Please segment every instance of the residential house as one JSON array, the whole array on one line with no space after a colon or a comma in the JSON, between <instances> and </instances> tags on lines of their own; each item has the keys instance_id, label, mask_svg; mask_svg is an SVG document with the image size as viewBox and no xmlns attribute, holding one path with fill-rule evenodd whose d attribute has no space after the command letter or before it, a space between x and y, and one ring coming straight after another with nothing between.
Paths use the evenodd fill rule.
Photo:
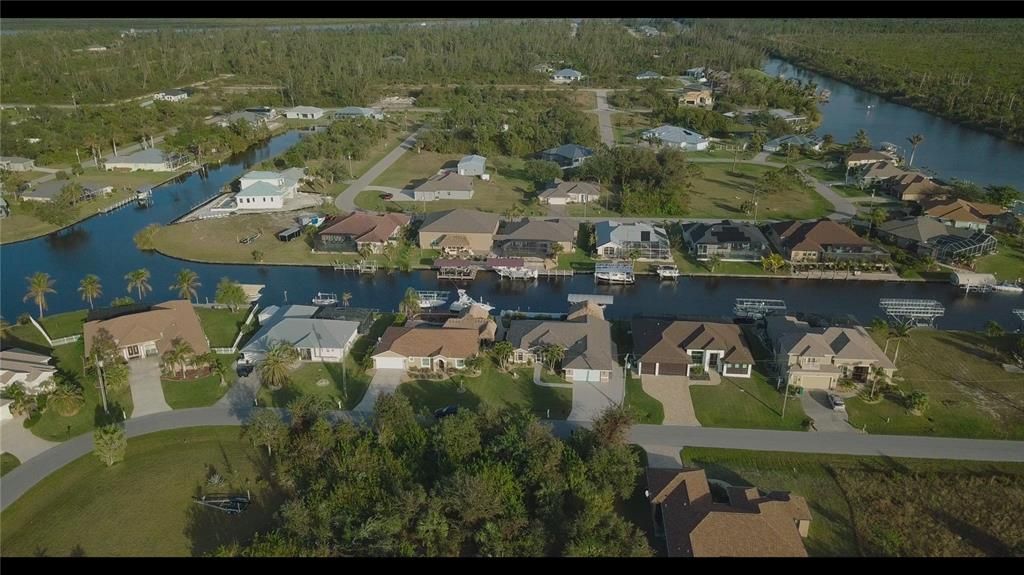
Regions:
<instances>
[{"instance_id":1,"label":"residential house","mask_svg":"<svg viewBox=\"0 0 1024 575\"><path fill-rule=\"evenodd\" d=\"M291 168L282 172L254 171L244 174L239 181L240 191L234 195L238 210L264 210L283 209L285 200L294 198L305 175L305 168Z\"/></svg>"},{"instance_id":2,"label":"residential house","mask_svg":"<svg viewBox=\"0 0 1024 575\"><path fill-rule=\"evenodd\" d=\"M678 91L678 105L692 106L710 109L714 104L714 97L711 89L698 84L684 87Z\"/></svg>"},{"instance_id":3,"label":"residential house","mask_svg":"<svg viewBox=\"0 0 1024 575\"><path fill-rule=\"evenodd\" d=\"M282 113L286 119L294 119L317 120L323 117L324 113L323 109L317 107L305 106L296 106L298 107L288 108L283 110Z\"/></svg>"},{"instance_id":4,"label":"residential house","mask_svg":"<svg viewBox=\"0 0 1024 575\"><path fill-rule=\"evenodd\" d=\"M978 257L995 251L998 243L993 236L977 230L955 227L930 216L919 216L890 220L876 227L877 236L884 241L890 242L921 257L931 257L936 260L948 262Z\"/></svg>"},{"instance_id":5,"label":"residential house","mask_svg":"<svg viewBox=\"0 0 1024 575\"><path fill-rule=\"evenodd\" d=\"M822 143L816 136L798 135L786 135L781 137L770 140L763 145L762 150L772 153L776 153L785 151L787 147L796 147L805 150L821 151Z\"/></svg>"},{"instance_id":6,"label":"residential house","mask_svg":"<svg viewBox=\"0 0 1024 575\"><path fill-rule=\"evenodd\" d=\"M410 215L398 213L375 214L364 212L353 212L347 216L328 224L317 233L317 249L323 251L357 252L366 248L375 253L382 253L387 245L394 243L400 236L403 228L410 223Z\"/></svg>"},{"instance_id":7,"label":"residential house","mask_svg":"<svg viewBox=\"0 0 1024 575\"><path fill-rule=\"evenodd\" d=\"M594 155L593 150L577 144L565 144L555 148L549 149L540 153L540 159L554 162L564 169L579 167L585 160Z\"/></svg>"},{"instance_id":8,"label":"residential house","mask_svg":"<svg viewBox=\"0 0 1024 575\"><path fill-rule=\"evenodd\" d=\"M780 375L790 386L798 386L808 389L834 390L840 379L848 378L861 383L868 382L880 368L890 379L896 370L895 366L864 329L860 326L816 328L791 316L768 316L766 325Z\"/></svg>"},{"instance_id":9,"label":"residential house","mask_svg":"<svg viewBox=\"0 0 1024 575\"><path fill-rule=\"evenodd\" d=\"M597 257L607 259L628 259L631 253L635 250L639 253L640 259L651 260L672 260L671 247L667 233L663 228L644 222L622 223L611 221L600 221L595 224L596 252Z\"/></svg>"},{"instance_id":10,"label":"residential house","mask_svg":"<svg viewBox=\"0 0 1024 575\"><path fill-rule=\"evenodd\" d=\"M751 378L754 360L745 336L737 324L671 320L648 318L639 318L632 321L632 331L638 372L643 375L673 375L690 377L713 373L718 373L728 377Z\"/></svg>"},{"instance_id":11,"label":"residential house","mask_svg":"<svg viewBox=\"0 0 1024 575\"><path fill-rule=\"evenodd\" d=\"M350 106L341 108L335 112L335 119L358 118L368 118L376 120L384 120L384 114L382 110L377 108L371 108Z\"/></svg>"},{"instance_id":12,"label":"residential house","mask_svg":"<svg viewBox=\"0 0 1024 575\"><path fill-rule=\"evenodd\" d=\"M644 71L636 76L636 80L642 80L661 79L664 77L656 72L650 71Z\"/></svg>"},{"instance_id":13,"label":"residential house","mask_svg":"<svg viewBox=\"0 0 1024 575\"><path fill-rule=\"evenodd\" d=\"M261 328L253 338L240 350L244 363L254 363L265 357L267 352L276 342L283 341L291 343L298 350L300 361L341 362L351 349L358 337L360 322L332 319L316 318L306 314L311 306L286 306L278 309L277 313L260 321ZM287 308L299 308L293 310Z\"/></svg>"},{"instance_id":14,"label":"residential house","mask_svg":"<svg viewBox=\"0 0 1024 575\"><path fill-rule=\"evenodd\" d=\"M698 261L705 261L717 255L722 261L736 261L761 262L761 257L771 254L770 243L758 227L752 224L726 221L711 224L695 222L683 224L682 229L685 241L691 252Z\"/></svg>"},{"instance_id":15,"label":"residential house","mask_svg":"<svg viewBox=\"0 0 1024 575\"><path fill-rule=\"evenodd\" d=\"M157 93L154 96L154 100L158 100L170 102L178 102L186 100L189 96L189 95L186 91L178 89L173 89Z\"/></svg>"},{"instance_id":16,"label":"residential house","mask_svg":"<svg viewBox=\"0 0 1024 575\"><path fill-rule=\"evenodd\" d=\"M885 181L894 178L899 178L909 173L890 161L881 161L861 166L856 176L856 180L863 185L870 185Z\"/></svg>"},{"instance_id":17,"label":"residential house","mask_svg":"<svg viewBox=\"0 0 1024 575\"><path fill-rule=\"evenodd\" d=\"M439 249L448 254L462 254L485 255L489 253L499 226L499 215L466 209L455 209L444 211L427 213L419 230L419 246L423 249Z\"/></svg>"},{"instance_id":18,"label":"residential house","mask_svg":"<svg viewBox=\"0 0 1024 575\"><path fill-rule=\"evenodd\" d=\"M598 185L590 182L568 181L557 181L537 195L541 204L564 205L574 203L586 203L599 201L600 195L600 189Z\"/></svg>"},{"instance_id":19,"label":"residential house","mask_svg":"<svg viewBox=\"0 0 1024 575\"><path fill-rule=\"evenodd\" d=\"M1006 209L998 205L967 201L959 198L945 197L929 197L920 202L924 214L935 218L942 222L958 228L965 228L983 231L987 229L991 219L1007 211Z\"/></svg>"},{"instance_id":20,"label":"residential house","mask_svg":"<svg viewBox=\"0 0 1024 575\"><path fill-rule=\"evenodd\" d=\"M518 364L532 364L538 361L544 361L543 351L546 346L556 345L565 349L561 365L565 379L571 381L608 382L616 366L613 354L609 322L604 319L603 308L589 300L584 300L571 306L565 321L539 320L512 320L505 339L514 347L512 362Z\"/></svg>"},{"instance_id":21,"label":"residential house","mask_svg":"<svg viewBox=\"0 0 1024 575\"><path fill-rule=\"evenodd\" d=\"M580 80L583 78L583 74L573 69L562 69L553 73L551 78L552 82L561 84L575 82Z\"/></svg>"},{"instance_id":22,"label":"residential house","mask_svg":"<svg viewBox=\"0 0 1024 575\"><path fill-rule=\"evenodd\" d=\"M497 328L496 322L492 319L488 310L475 303L463 310L462 314L458 317L446 320L442 327L449 329L462 329L475 330L481 342L493 342L496 336Z\"/></svg>"},{"instance_id":23,"label":"residential house","mask_svg":"<svg viewBox=\"0 0 1024 575\"><path fill-rule=\"evenodd\" d=\"M57 370L50 362L52 358L50 356L33 352L18 348L10 348L0 352L0 390L6 390L11 386L20 383L26 392L31 393L45 392L54 385L54 376Z\"/></svg>"},{"instance_id":24,"label":"residential house","mask_svg":"<svg viewBox=\"0 0 1024 575\"><path fill-rule=\"evenodd\" d=\"M486 172L485 168L486 158L478 155L470 155L462 157L457 165L456 171L458 175L465 176L484 176Z\"/></svg>"},{"instance_id":25,"label":"residential house","mask_svg":"<svg viewBox=\"0 0 1024 575\"><path fill-rule=\"evenodd\" d=\"M548 64L543 63L533 66L532 71L539 73L549 74L553 72L554 68Z\"/></svg>"},{"instance_id":26,"label":"residential house","mask_svg":"<svg viewBox=\"0 0 1024 575\"><path fill-rule=\"evenodd\" d=\"M238 122L243 122L255 127L260 127L265 126L273 119L273 115L269 113L262 113L248 110L244 110L229 114L218 121L217 125L221 127L229 127Z\"/></svg>"},{"instance_id":27,"label":"residential house","mask_svg":"<svg viewBox=\"0 0 1024 575\"><path fill-rule=\"evenodd\" d=\"M919 202L926 198L948 194L950 190L934 181L922 173L914 171L907 171L902 175L891 178L883 182L883 189L898 200L903 201Z\"/></svg>"},{"instance_id":28,"label":"residential house","mask_svg":"<svg viewBox=\"0 0 1024 575\"><path fill-rule=\"evenodd\" d=\"M855 233L848 227L829 219L822 219L817 221L806 222L796 221L785 221L767 225L763 229L765 235L775 248L786 260L795 265L808 264L835 264L843 262L852 262L875 265L879 267L887 266L889 254Z\"/></svg>"},{"instance_id":29,"label":"residential house","mask_svg":"<svg viewBox=\"0 0 1024 575\"><path fill-rule=\"evenodd\" d=\"M0 157L0 170L3 170L15 172L21 172L34 170L35 168L34 160L28 158L18 157Z\"/></svg>"},{"instance_id":30,"label":"residential house","mask_svg":"<svg viewBox=\"0 0 1024 575\"><path fill-rule=\"evenodd\" d=\"M662 126L644 131L642 134L642 139L658 145L680 149L688 151L700 151L705 150L709 147L710 140L704 136L696 132L682 128L669 125L662 125Z\"/></svg>"},{"instance_id":31,"label":"residential house","mask_svg":"<svg viewBox=\"0 0 1024 575\"><path fill-rule=\"evenodd\" d=\"M706 70L703 66L686 70L683 74L683 78L690 81L700 82L702 83L707 81L706 74Z\"/></svg>"},{"instance_id":32,"label":"residential house","mask_svg":"<svg viewBox=\"0 0 1024 575\"><path fill-rule=\"evenodd\" d=\"M655 37L660 35L661 33L657 28L650 26L645 25L639 27L637 31L646 37Z\"/></svg>"},{"instance_id":33,"label":"residential house","mask_svg":"<svg viewBox=\"0 0 1024 575\"><path fill-rule=\"evenodd\" d=\"M186 300L171 300L148 308L124 310L130 312L105 319L93 319L84 323L84 344L86 357L91 353L93 343L98 332L103 328L112 335L120 353L128 360L159 355L170 349L172 340L180 338L190 344L195 354L199 355L209 351L210 347L197 315L191 303ZM91 313L89 317L96 317L111 311L103 310L98 313Z\"/></svg>"},{"instance_id":34,"label":"residential house","mask_svg":"<svg viewBox=\"0 0 1024 575\"><path fill-rule=\"evenodd\" d=\"M54 202L66 187L77 182L66 180L51 180L31 187L22 193L21 198L26 201L45 202ZM113 185L90 183L79 183L81 190L78 196L73 199L73 203L91 199L113 193Z\"/></svg>"},{"instance_id":35,"label":"residential house","mask_svg":"<svg viewBox=\"0 0 1024 575\"><path fill-rule=\"evenodd\" d=\"M124 156L115 156L104 162L105 170L114 170L169 172L175 171L189 164L190 160L186 156L169 154L158 148L149 148Z\"/></svg>"},{"instance_id":36,"label":"residential house","mask_svg":"<svg viewBox=\"0 0 1024 575\"><path fill-rule=\"evenodd\" d=\"M450 369L464 369L466 360L479 352L480 332L476 329L439 328L423 327L392 327L387 328L376 346L372 357L375 369L391 369L443 371Z\"/></svg>"},{"instance_id":37,"label":"residential house","mask_svg":"<svg viewBox=\"0 0 1024 575\"><path fill-rule=\"evenodd\" d=\"M524 219L520 221L502 223L494 240L493 252L501 257L534 257L547 258L555 253L555 244L560 246L559 253L573 253L578 228L576 224L562 220Z\"/></svg>"},{"instance_id":38,"label":"residential house","mask_svg":"<svg viewBox=\"0 0 1024 575\"><path fill-rule=\"evenodd\" d=\"M704 469L665 469L649 468L646 474L648 495L655 536L664 539L668 557L807 557L802 539L808 536L812 516L805 498L785 492L763 492L753 487L726 486L727 503L715 501Z\"/></svg>"},{"instance_id":39,"label":"residential house","mask_svg":"<svg viewBox=\"0 0 1024 575\"><path fill-rule=\"evenodd\" d=\"M473 180L469 177L461 175L453 171L444 171L429 178L413 190L413 196L416 201L433 201L445 199L466 200L471 199L474 193Z\"/></svg>"},{"instance_id":40,"label":"residential house","mask_svg":"<svg viewBox=\"0 0 1024 575\"><path fill-rule=\"evenodd\" d=\"M898 162L897 156L893 153L887 151L877 150L861 150L852 152L848 155L845 161L847 169L872 164L878 162Z\"/></svg>"},{"instance_id":41,"label":"residential house","mask_svg":"<svg viewBox=\"0 0 1024 575\"><path fill-rule=\"evenodd\" d=\"M806 116L798 115L791 110L779 109L769 109L768 114L775 118L790 124L798 124L806 122L807 120Z\"/></svg>"}]
</instances>

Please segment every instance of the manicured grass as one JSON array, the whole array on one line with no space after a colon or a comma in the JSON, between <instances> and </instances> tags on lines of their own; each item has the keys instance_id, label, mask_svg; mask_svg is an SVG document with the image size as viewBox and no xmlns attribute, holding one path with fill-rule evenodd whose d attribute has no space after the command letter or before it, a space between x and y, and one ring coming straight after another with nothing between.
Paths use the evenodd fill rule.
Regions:
<instances>
[{"instance_id":1,"label":"manicured grass","mask_svg":"<svg viewBox=\"0 0 1024 575\"><path fill-rule=\"evenodd\" d=\"M861 198L870 197L870 193L855 186L842 184L839 184L831 186L832 190L845 197L854 198Z\"/></svg>"},{"instance_id":2,"label":"manicured grass","mask_svg":"<svg viewBox=\"0 0 1024 575\"><path fill-rule=\"evenodd\" d=\"M727 275L772 275L761 267L761 263L747 262L720 262L715 268L714 273L710 271L705 262L700 262L688 252L681 252L673 249L673 259L681 273ZM658 264L652 264L652 269L656 269Z\"/></svg>"},{"instance_id":3,"label":"manicured grass","mask_svg":"<svg viewBox=\"0 0 1024 575\"><path fill-rule=\"evenodd\" d=\"M4 452L0 454L0 475L1 477L20 465L20 460L11 453Z\"/></svg>"},{"instance_id":4,"label":"manicured grass","mask_svg":"<svg viewBox=\"0 0 1024 575\"><path fill-rule=\"evenodd\" d=\"M842 165L838 165L832 168L826 168L820 165L807 167L804 170L807 174L825 183L841 181L845 181L846 175L846 168Z\"/></svg>"},{"instance_id":5,"label":"manicured grass","mask_svg":"<svg viewBox=\"0 0 1024 575\"><path fill-rule=\"evenodd\" d=\"M270 528L281 497L272 490L265 474L265 452L255 450L248 441L241 438L239 427L201 427L155 433L129 439L126 460L107 469L91 452L48 476L1 513L3 556L66 555L105 556L196 556L212 552L218 545L245 541L258 531ZM192 503L194 495L222 493L244 494L248 489L254 501L243 514L232 516ZM214 471L224 479L224 485L210 486L206 480Z\"/></svg>"},{"instance_id":6,"label":"manicured grass","mask_svg":"<svg viewBox=\"0 0 1024 575\"><path fill-rule=\"evenodd\" d=\"M689 195L688 217L701 218L733 218L746 219L750 217L743 213L741 207L744 202L753 198L753 186L762 175L773 168L751 164L737 164L734 170L732 164L718 164L706 163L699 165L703 171L703 177L694 181L693 190ZM758 215L759 219L811 219L821 217L833 211L832 205L812 189L793 187L768 196L760 194L758 198L759 208Z\"/></svg>"},{"instance_id":7,"label":"manicured grass","mask_svg":"<svg viewBox=\"0 0 1024 575\"><path fill-rule=\"evenodd\" d=\"M909 338L901 342L897 365L896 383L906 394L918 390L925 392L930 400L922 416L910 415L896 394L888 394L881 402L871 405L852 397L847 402L850 423L871 433L885 434L929 435L973 438L1024 439L1024 374L1009 373L1001 368L1001 358L993 353L991 340L979 333L915 328ZM1014 337L1008 335L997 342L1003 352L1009 349ZM896 342L892 340L888 346L888 357L894 357ZM876 342L885 349L884 337L876 336Z\"/></svg>"},{"instance_id":8,"label":"manicured grass","mask_svg":"<svg viewBox=\"0 0 1024 575\"><path fill-rule=\"evenodd\" d=\"M184 409L210 406L217 402L237 379L237 375L233 371L225 377L223 386L218 375L211 375L197 379L183 381L165 378L160 379L165 400L172 409ZM218 354L218 361L231 367L235 359L234 354Z\"/></svg>"},{"instance_id":9,"label":"manicured grass","mask_svg":"<svg viewBox=\"0 0 1024 575\"><path fill-rule=\"evenodd\" d=\"M211 347L231 347L240 330L244 325L245 320L249 312L247 307L234 312L228 309L219 309L200 307L194 307Z\"/></svg>"},{"instance_id":10,"label":"manicured grass","mask_svg":"<svg viewBox=\"0 0 1024 575\"><path fill-rule=\"evenodd\" d=\"M558 260L558 269L572 269L578 271L592 271L596 260L590 255L578 249L571 253L564 253L559 255Z\"/></svg>"},{"instance_id":11,"label":"manicured grass","mask_svg":"<svg viewBox=\"0 0 1024 575\"><path fill-rule=\"evenodd\" d=\"M599 202L585 204L570 204L566 206L566 211L569 216L576 217L615 217L621 215L617 211L603 207L606 203L605 196L609 195L608 192L604 192Z\"/></svg>"},{"instance_id":12,"label":"manicured grass","mask_svg":"<svg viewBox=\"0 0 1024 575\"><path fill-rule=\"evenodd\" d=\"M636 415L636 424L651 424L660 425L664 419L664 411L662 403L645 392L642 387L640 378L633 376L632 372L628 372L625 384L625 403L632 408Z\"/></svg>"},{"instance_id":13,"label":"manicured grass","mask_svg":"<svg viewBox=\"0 0 1024 575\"><path fill-rule=\"evenodd\" d=\"M976 271L980 273L993 273L1000 281L1015 281L1024 277L1024 251L1007 242L1004 237L999 237L999 244L996 253L980 258L976 262Z\"/></svg>"},{"instance_id":14,"label":"manicured grass","mask_svg":"<svg viewBox=\"0 0 1024 575\"><path fill-rule=\"evenodd\" d=\"M541 381L547 383L559 383L561 384L568 383L567 380L556 373L552 372L548 367L542 367L541 372Z\"/></svg>"},{"instance_id":15,"label":"manicured grass","mask_svg":"<svg viewBox=\"0 0 1024 575\"><path fill-rule=\"evenodd\" d=\"M83 326L89 310L83 309L49 316L45 316L40 323L44 328L51 339L57 339L73 335L79 335L83 334Z\"/></svg>"},{"instance_id":16,"label":"manicured grass","mask_svg":"<svg viewBox=\"0 0 1024 575\"><path fill-rule=\"evenodd\" d=\"M789 399L786 403L785 418L782 417L783 395L768 383L764 375L755 371L750 379L727 377L723 376L720 384L713 386L690 386L690 392L697 418L703 426L714 427L787 430L794 431L802 430L801 424L806 416L798 399Z\"/></svg>"},{"instance_id":17,"label":"manicured grass","mask_svg":"<svg viewBox=\"0 0 1024 575\"><path fill-rule=\"evenodd\" d=\"M719 449L685 448L682 453L684 464L703 467L709 477L742 486L755 486L764 491L784 490L806 498L812 514L809 536L804 542L810 556L1005 556L1018 554L1024 545L1024 525L1018 519L1024 511L1024 464L1011 464L767 452Z\"/></svg>"},{"instance_id":18,"label":"manicured grass","mask_svg":"<svg viewBox=\"0 0 1024 575\"><path fill-rule=\"evenodd\" d=\"M753 158L756 155L750 151L736 151L721 149L712 149L704 151L694 151L686 153L687 159L698 163L702 159L731 159L748 160Z\"/></svg>"},{"instance_id":19,"label":"manicured grass","mask_svg":"<svg viewBox=\"0 0 1024 575\"><path fill-rule=\"evenodd\" d=\"M513 378L512 374L500 372L489 359L484 362L481 376L474 378L457 375L452 379L441 381L417 380L401 384L397 391L409 399L415 409L420 412L430 412L448 405L457 405L463 408L474 409L483 403L497 408L521 406L529 408L540 417L547 418L550 409L550 419L565 419L571 411L572 401L572 390L568 388L550 388L533 384L532 368L517 369L513 372L517 377ZM460 394L458 380L464 381L465 392Z\"/></svg>"},{"instance_id":20,"label":"manicured grass","mask_svg":"<svg viewBox=\"0 0 1024 575\"><path fill-rule=\"evenodd\" d=\"M171 178L185 171L171 172L157 172L145 171L127 172L98 170L94 167L85 167L82 175L77 178L80 182L89 183L102 183L116 187L123 186L133 188L142 185L152 186L166 181Z\"/></svg>"}]
</instances>

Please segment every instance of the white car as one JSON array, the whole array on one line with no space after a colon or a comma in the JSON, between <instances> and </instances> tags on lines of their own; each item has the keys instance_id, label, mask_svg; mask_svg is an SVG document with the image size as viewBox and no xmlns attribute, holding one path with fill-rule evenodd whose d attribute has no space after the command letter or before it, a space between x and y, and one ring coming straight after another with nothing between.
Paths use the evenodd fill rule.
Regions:
<instances>
[{"instance_id":1,"label":"white car","mask_svg":"<svg viewBox=\"0 0 1024 575\"><path fill-rule=\"evenodd\" d=\"M831 406L834 411L840 411L845 412L845 404L842 398L836 394L832 393L828 393L828 399Z\"/></svg>"}]
</instances>

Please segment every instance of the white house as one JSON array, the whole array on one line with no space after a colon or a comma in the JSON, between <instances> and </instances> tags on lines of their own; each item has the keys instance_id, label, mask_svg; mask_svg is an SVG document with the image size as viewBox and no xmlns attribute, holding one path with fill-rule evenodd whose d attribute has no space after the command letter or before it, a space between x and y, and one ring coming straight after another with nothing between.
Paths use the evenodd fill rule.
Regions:
<instances>
[{"instance_id":1,"label":"white house","mask_svg":"<svg viewBox=\"0 0 1024 575\"><path fill-rule=\"evenodd\" d=\"M183 101L189 97L185 91L176 89L160 92L154 95L154 100L158 100L172 102L178 102Z\"/></svg>"},{"instance_id":2,"label":"white house","mask_svg":"<svg viewBox=\"0 0 1024 575\"><path fill-rule=\"evenodd\" d=\"M335 119L354 118L369 118L377 120L381 120L384 119L384 114L382 110L375 108L371 108L350 106L339 109L335 112Z\"/></svg>"},{"instance_id":3,"label":"white house","mask_svg":"<svg viewBox=\"0 0 1024 575\"><path fill-rule=\"evenodd\" d=\"M239 180L240 190L235 196L238 210L266 210L283 208L285 200L295 197L305 173L302 168L291 168L282 172L256 171L246 173Z\"/></svg>"},{"instance_id":4,"label":"white house","mask_svg":"<svg viewBox=\"0 0 1024 575\"><path fill-rule=\"evenodd\" d=\"M298 106L296 107L283 110L284 117L288 119L307 119L316 120L322 118L324 114L324 110L320 108L308 106Z\"/></svg>"},{"instance_id":5,"label":"white house","mask_svg":"<svg viewBox=\"0 0 1024 575\"><path fill-rule=\"evenodd\" d=\"M678 148L687 151L700 151L708 149L710 141L708 138L696 132L675 126L667 125L663 125L659 127L647 130L642 135L643 139L650 142L664 146Z\"/></svg>"},{"instance_id":6,"label":"white house","mask_svg":"<svg viewBox=\"0 0 1024 575\"><path fill-rule=\"evenodd\" d=\"M273 316L264 318L261 314L261 329L241 350L244 363L254 363L265 357L267 351L276 341L286 341L296 346L301 361L341 362L351 349L358 337L359 322L353 321L316 318L311 317L317 308L309 306L285 306L275 309Z\"/></svg>"},{"instance_id":7,"label":"white house","mask_svg":"<svg viewBox=\"0 0 1024 575\"><path fill-rule=\"evenodd\" d=\"M555 83L565 84L581 80L583 78L583 74L573 69L562 69L553 73L551 80Z\"/></svg>"},{"instance_id":8,"label":"white house","mask_svg":"<svg viewBox=\"0 0 1024 575\"><path fill-rule=\"evenodd\" d=\"M11 386L20 383L28 393L35 393L45 391L52 385L56 367L50 365L51 357L17 348L12 348L0 352L0 389L6 389Z\"/></svg>"},{"instance_id":9,"label":"white house","mask_svg":"<svg viewBox=\"0 0 1024 575\"><path fill-rule=\"evenodd\" d=\"M189 160L183 156L171 156L159 148L150 148L125 156L115 156L105 161L104 165L107 170L121 169L131 171L165 171L169 172L174 171L188 164Z\"/></svg>"},{"instance_id":10,"label":"white house","mask_svg":"<svg viewBox=\"0 0 1024 575\"><path fill-rule=\"evenodd\" d=\"M636 76L636 80L641 80L660 79L664 77L656 72L650 71L646 71L641 73Z\"/></svg>"},{"instance_id":11,"label":"white house","mask_svg":"<svg viewBox=\"0 0 1024 575\"><path fill-rule=\"evenodd\" d=\"M26 171L30 171L34 169L34 160L28 158L18 157L0 157L0 169L15 172Z\"/></svg>"}]
</instances>

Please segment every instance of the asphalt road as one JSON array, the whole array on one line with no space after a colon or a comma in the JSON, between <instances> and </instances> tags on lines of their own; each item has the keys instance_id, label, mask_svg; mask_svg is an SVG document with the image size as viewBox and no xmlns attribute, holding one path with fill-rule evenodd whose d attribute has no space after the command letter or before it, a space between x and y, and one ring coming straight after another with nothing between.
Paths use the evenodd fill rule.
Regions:
<instances>
[{"instance_id":1,"label":"asphalt road","mask_svg":"<svg viewBox=\"0 0 1024 575\"><path fill-rule=\"evenodd\" d=\"M610 148L615 146L615 142L613 126L611 118L611 110L608 105L607 100L608 90L595 90L596 102L596 107L595 111L598 117L601 141Z\"/></svg>"},{"instance_id":2,"label":"asphalt road","mask_svg":"<svg viewBox=\"0 0 1024 575\"><path fill-rule=\"evenodd\" d=\"M356 209L354 201L357 195L368 186L406 152L414 147L418 137L423 128L411 134L401 143L350 185L336 198L335 204L343 211L352 211Z\"/></svg>"}]
</instances>

